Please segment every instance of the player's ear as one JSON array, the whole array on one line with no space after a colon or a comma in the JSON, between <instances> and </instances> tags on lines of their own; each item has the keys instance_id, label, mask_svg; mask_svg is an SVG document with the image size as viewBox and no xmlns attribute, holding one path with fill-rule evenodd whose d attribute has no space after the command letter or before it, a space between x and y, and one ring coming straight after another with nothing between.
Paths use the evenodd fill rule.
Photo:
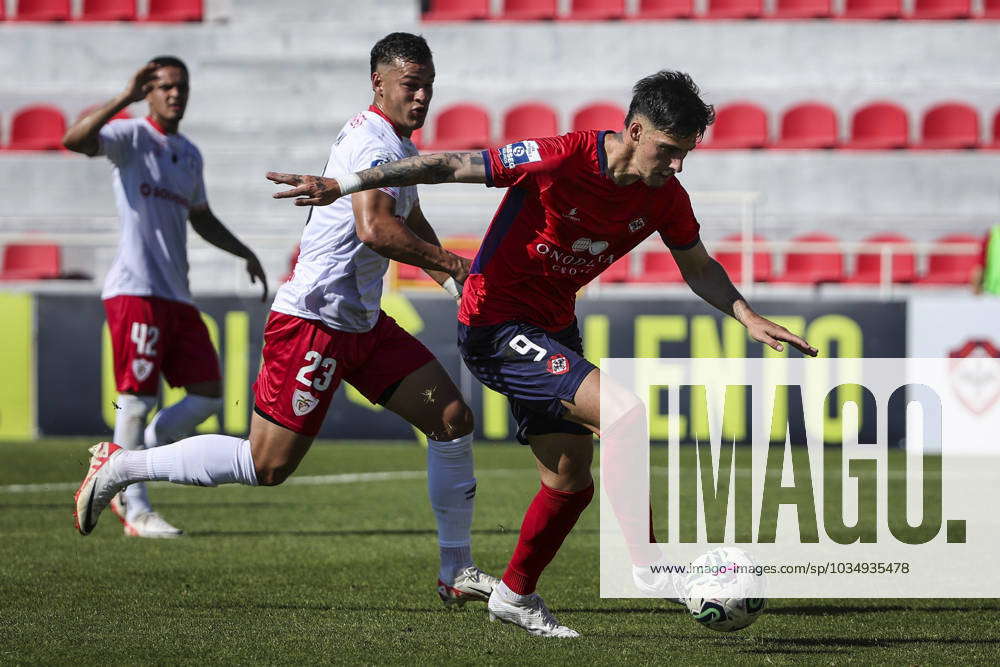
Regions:
<instances>
[{"instance_id":1,"label":"player's ear","mask_svg":"<svg viewBox=\"0 0 1000 667\"><path fill-rule=\"evenodd\" d=\"M634 119L629 125L627 129L628 136L633 142L638 143L640 139L643 129L641 122L637 119Z\"/></svg>"},{"instance_id":2,"label":"player's ear","mask_svg":"<svg viewBox=\"0 0 1000 667\"><path fill-rule=\"evenodd\" d=\"M375 93L379 92L383 84L383 79L381 73L376 70L371 75L372 89Z\"/></svg>"}]
</instances>

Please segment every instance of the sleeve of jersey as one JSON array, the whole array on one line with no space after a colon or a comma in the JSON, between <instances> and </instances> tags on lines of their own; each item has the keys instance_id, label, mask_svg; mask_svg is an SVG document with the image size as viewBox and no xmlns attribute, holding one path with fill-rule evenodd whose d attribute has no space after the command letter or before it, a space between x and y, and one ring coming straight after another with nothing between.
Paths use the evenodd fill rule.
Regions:
<instances>
[{"instance_id":1,"label":"sleeve of jersey","mask_svg":"<svg viewBox=\"0 0 1000 667\"><path fill-rule=\"evenodd\" d=\"M673 199L673 204L659 224L659 232L663 241L667 247L673 250L686 250L695 246L700 240L700 226L695 217L689 196L685 189L678 184Z\"/></svg>"},{"instance_id":2,"label":"sleeve of jersey","mask_svg":"<svg viewBox=\"0 0 1000 667\"><path fill-rule=\"evenodd\" d=\"M351 169L356 172L375 167L382 164L399 160L405 157L400 149L386 144L373 137L368 137L359 132L354 132L349 140L356 142L351 151ZM400 188L396 186L379 188L380 191L389 195L395 199L399 197Z\"/></svg>"},{"instance_id":3,"label":"sleeve of jersey","mask_svg":"<svg viewBox=\"0 0 1000 667\"><path fill-rule=\"evenodd\" d=\"M114 165L121 165L128 159L129 151L133 144L134 134L134 125L129 122L114 122L105 124L100 130L98 137L99 148L97 154L106 156Z\"/></svg>"},{"instance_id":4,"label":"sleeve of jersey","mask_svg":"<svg viewBox=\"0 0 1000 667\"><path fill-rule=\"evenodd\" d=\"M514 187L537 174L556 170L575 148L565 136L554 137L528 139L483 151L483 156L486 173L486 186L491 187Z\"/></svg>"}]
</instances>

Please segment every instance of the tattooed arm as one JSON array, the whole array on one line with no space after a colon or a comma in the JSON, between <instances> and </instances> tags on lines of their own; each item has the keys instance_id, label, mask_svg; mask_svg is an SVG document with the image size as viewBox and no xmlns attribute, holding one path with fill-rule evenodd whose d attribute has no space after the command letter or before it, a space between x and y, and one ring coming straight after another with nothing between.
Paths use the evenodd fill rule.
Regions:
<instances>
[{"instance_id":1,"label":"tattooed arm","mask_svg":"<svg viewBox=\"0 0 1000 667\"><path fill-rule=\"evenodd\" d=\"M351 192L387 187L450 182L486 183L486 169L481 152L455 152L421 155L383 164L353 174L361 184L347 189ZM341 184L336 179L317 176L268 172L266 177L275 183L294 186L292 189L272 194L275 199L294 198L296 206L326 206L343 195Z\"/></svg>"}]
</instances>

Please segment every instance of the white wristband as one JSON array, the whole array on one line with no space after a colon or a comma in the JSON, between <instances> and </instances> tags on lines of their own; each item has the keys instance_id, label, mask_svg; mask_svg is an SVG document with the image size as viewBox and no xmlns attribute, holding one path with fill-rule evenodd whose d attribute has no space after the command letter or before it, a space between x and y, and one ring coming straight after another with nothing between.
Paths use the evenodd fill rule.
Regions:
<instances>
[{"instance_id":1,"label":"white wristband","mask_svg":"<svg viewBox=\"0 0 1000 667\"><path fill-rule=\"evenodd\" d=\"M442 284L442 288L450 295L457 300L460 298L462 290L462 283L457 282L454 278L449 276Z\"/></svg>"},{"instance_id":2,"label":"white wristband","mask_svg":"<svg viewBox=\"0 0 1000 667\"><path fill-rule=\"evenodd\" d=\"M343 196L348 195L363 189L361 179L357 173L351 173L344 176L335 178L339 184L342 197Z\"/></svg>"}]
</instances>

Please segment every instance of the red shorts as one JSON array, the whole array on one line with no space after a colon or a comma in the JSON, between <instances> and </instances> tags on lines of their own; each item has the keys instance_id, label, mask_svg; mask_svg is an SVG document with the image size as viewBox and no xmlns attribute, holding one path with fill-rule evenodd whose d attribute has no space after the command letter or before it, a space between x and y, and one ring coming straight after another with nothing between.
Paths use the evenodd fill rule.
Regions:
<instances>
[{"instance_id":1,"label":"red shorts","mask_svg":"<svg viewBox=\"0 0 1000 667\"><path fill-rule=\"evenodd\" d=\"M157 395L159 388L159 380L161 372L172 387L181 387L203 382L219 381L221 377L218 358L207 329L197 309L192 305L155 297L123 295L103 300L112 344L117 391L147 395Z\"/></svg>"},{"instance_id":2,"label":"red shorts","mask_svg":"<svg viewBox=\"0 0 1000 667\"><path fill-rule=\"evenodd\" d=\"M399 326L394 319L381 312L375 326L368 332L354 333L335 330L320 322L272 311L265 327L261 368L254 386L256 410L276 423L302 435L315 436L319 431L334 393L342 380L352 385L372 403L378 403L386 390L435 358L425 346Z\"/></svg>"}]
</instances>

